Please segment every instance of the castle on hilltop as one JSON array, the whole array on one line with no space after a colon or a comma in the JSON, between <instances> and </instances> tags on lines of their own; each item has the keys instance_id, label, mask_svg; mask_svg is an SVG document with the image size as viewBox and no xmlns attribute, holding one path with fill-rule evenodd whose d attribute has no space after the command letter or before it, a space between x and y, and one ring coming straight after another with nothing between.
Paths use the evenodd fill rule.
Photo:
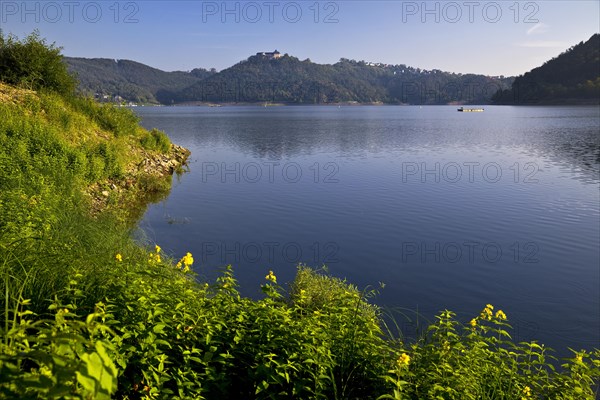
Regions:
<instances>
[{"instance_id":1,"label":"castle on hilltop","mask_svg":"<svg viewBox=\"0 0 600 400\"><path fill-rule=\"evenodd\" d=\"M277 50L273 51L275 52L260 52L255 55L259 56L264 57L270 60L277 59L281 58L281 53Z\"/></svg>"}]
</instances>

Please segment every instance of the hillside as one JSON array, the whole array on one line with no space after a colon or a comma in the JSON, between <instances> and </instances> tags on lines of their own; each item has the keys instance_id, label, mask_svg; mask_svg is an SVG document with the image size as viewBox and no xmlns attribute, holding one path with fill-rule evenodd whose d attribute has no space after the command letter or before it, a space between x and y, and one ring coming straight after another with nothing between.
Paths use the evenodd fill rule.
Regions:
<instances>
[{"instance_id":1,"label":"hillside","mask_svg":"<svg viewBox=\"0 0 600 400\"><path fill-rule=\"evenodd\" d=\"M581 42L561 54L529 72L516 78L510 90L500 91L493 96L493 102L499 104L581 104L585 103L598 104L600 100L600 34L595 34L586 42Z\"/></svg>"},{"instance_id":2,"label":"hillside","mask_svg":"<svg viewBox=\"0 0 600 400\"><path fill-rule=\"evenodd\" d=\"M287 54L279 59L270 59L259 56L253 56L182 91L163 91L158 94L159 100L164 103L170 103L201 101L216 102L273 102L303 104L321 104L342 102L411 104L488 103L491 95L499 88L507 88L512 79L501 79L469 74L454 74L437 70L428 71L417 69L403 65L384 65L344 59L333 65L314 64L309 60L302 61Z\"/></svg>"},{"instance_id":3,"label":"hillside","mask_svg":"<svg viewBox=\"0 0 600 400\"><path fill-rule=\"evenodd\" d=\"M254 56L220 72L197 69L190 72L165 72L132 61L99 59L66 59L71 71L76 72L80 82L80 89L90 94L97 93L119 95L128 101L170 104L197 102L237 103L276 102L292 104L317 104L345 102L407 104L489 104L491 95L500 89L509 89L512 78L495 78L472 74L457 74L434 70L429 71L402 65L388 65L343 59L334 65L313 63L309 60L302 61L286 54L279 59Z\"/></svg>"},{"instance_id":4,"label":"hillside","mask_svg":"<svg viewBox=\"0 0 600 400\"><path fill-rule=\"evenodd\" d=\"M137 62L126 60L116 60L99 58L89 59L64 57L70 72L74 73L79 81L79 89L85 94L98 97L102 101L106 95L107 100L114 101L115 96L120 96L125 100L140 103L158 103L156 96L157 92L163 90L180 90L192 85L214 73L204 69L196 69L190 72L166 72Z\"/></svg>"}]
</instances>

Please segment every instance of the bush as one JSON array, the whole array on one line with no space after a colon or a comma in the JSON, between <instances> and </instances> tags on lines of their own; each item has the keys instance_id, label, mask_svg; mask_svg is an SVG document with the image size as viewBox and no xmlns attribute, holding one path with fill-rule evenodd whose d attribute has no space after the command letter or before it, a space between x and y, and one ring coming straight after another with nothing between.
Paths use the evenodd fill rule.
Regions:
<instances>
[{"instance_id":1,"label":"bush","mask_svg":"<svg viewBox=\"0 0 600 400\"><path fill-rule=\"evenodd\" d=\"M142 145L145 149L159 151L164 153L168 152L171 146L171 143L167 135L163 132L155 128L146 135L142 137L141 142Z\"/></svg>"},{"instance_id":2,"label":"bush","mask_svg":"<svg viewBox=\"0 0 600 400\"><path fill-rule=\"evenodd\" d=\"M387 382L394 384L394 389L379 399L450 399L494 400L498 399L515 400L546 399L595 400L600 376L600 351L596 350L591 354L584 351L573 351L574 357L562 364L563 371L556 371L550 349L534 342L513 343L507 318L502 310L494 311L494 307L489 304L465 326L455 319L455 314L447 310L436 317L437 321L428 327L429 334L412 345L397 348L397 359L386 378Z\"/></svg>"},{"instance_id":3,"label":"bush","mask_svg":"<svg viewBox=\"0 0 600 400\"><path fill-rule=\"evenodd\" d=\"M5 38L0 30L0 81L10 84L21 86L28 89L37 90L45 89L57 92L63 95L70 95L75 91L76 81L68 72L60 53L62 49L52 44L47 44L45 39L40 38L39 32L35 31L24 39L20 40L11 34Z\"/></svg>"}]
</instances>

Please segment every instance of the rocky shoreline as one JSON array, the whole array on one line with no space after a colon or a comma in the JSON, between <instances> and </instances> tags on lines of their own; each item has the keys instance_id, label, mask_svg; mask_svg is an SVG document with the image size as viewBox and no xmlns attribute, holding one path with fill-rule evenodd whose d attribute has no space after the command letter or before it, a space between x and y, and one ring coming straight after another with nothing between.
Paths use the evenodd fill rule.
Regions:
<instances>
[{"instance_id":1,"label":"rocky shoreline","mask_svg":"<svg viewBox=\"0 0 600 400\"><path fill-rule=\"evenodd\" d=\"M117 179L109 179L103 182L96 183L88 187L87 194L91 202L91 215L97 215L108 208L111 203L117 202L123 208L122 200L134 206L139 206L142 199L151 199L157 195L170 189L170 181L164 183L165 179L176 173L186 172L187 162L191 152L182 146L172 144L169 152L165 154L155 154L148 152L143 152L141 161L129 167L123 176Z\"/></svg>"}]
</instances>

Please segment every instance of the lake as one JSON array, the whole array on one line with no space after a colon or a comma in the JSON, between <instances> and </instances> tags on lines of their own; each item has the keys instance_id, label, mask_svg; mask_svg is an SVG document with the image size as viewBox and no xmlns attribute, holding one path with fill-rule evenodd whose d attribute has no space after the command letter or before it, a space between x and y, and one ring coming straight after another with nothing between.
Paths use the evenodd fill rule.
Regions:
<instances>
[{"instance_id":1,"label":"lake","mask_svg":"<svg viewBox=\"0 0 600 400\"><path fill-rule=\"evenodd\" d=\"M399 324L407 334L445 308L456 312L461 320L468 321L488 303L504 310L515 329L514 340L537 340L557 350L560 356L568 355L567 347L592 349L600 346L600 118L599 107L487 107L483 113L460 113L452 106L268 107L236 106L228 107L137 107L143 126L164 130L174 142L191 150L190 171L174 181L172 192L165 201L150 206L139 226L149 242L156 243L178 258L192 251L199 279L214 279L223 265L232 264L243 295L258 297L265 275L272 269L281 283L292 281L298 262L317 267L326 264L330 273L363 288L380 290L374 302L394 311Z\"/></svg>"}]
</instances>

